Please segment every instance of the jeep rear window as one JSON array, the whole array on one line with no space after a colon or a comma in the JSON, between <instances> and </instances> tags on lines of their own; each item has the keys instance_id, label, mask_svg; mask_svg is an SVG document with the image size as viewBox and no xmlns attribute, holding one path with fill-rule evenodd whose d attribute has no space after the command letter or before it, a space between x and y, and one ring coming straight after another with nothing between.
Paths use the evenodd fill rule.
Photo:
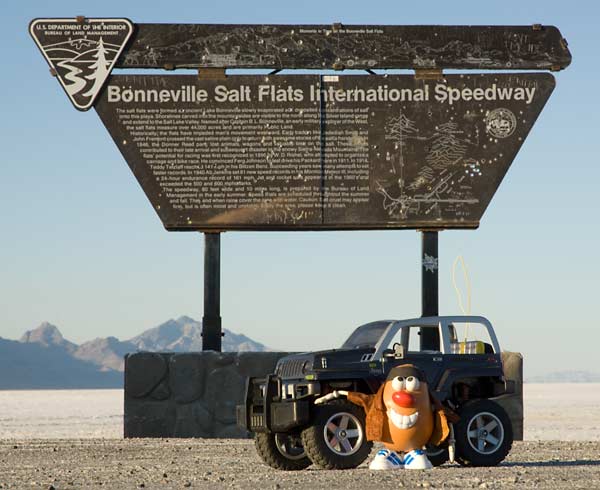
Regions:
<instances>
[{"instance_id":1,"label":"jeep rear window","mask_svg":"<svg viewBox=\"0 0 600 490\"><path fill-rule=\"evenodd\" d=\"M363 325L357 328L344 343L341 348L344 349L374 348L377 342L383 334L386 328L389 326L390 322L386 321L379 322L374 322Z\"/></svg>"}]
</instances>

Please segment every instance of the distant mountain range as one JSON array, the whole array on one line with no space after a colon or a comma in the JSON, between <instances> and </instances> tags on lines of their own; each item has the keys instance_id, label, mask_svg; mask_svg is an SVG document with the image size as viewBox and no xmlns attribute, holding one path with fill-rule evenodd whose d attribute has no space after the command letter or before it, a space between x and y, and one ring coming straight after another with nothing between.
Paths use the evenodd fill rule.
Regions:
<instances>
[{"instance_id":1,"label":"distant mountain range","mask_svg":"<svg viewBox=\"0 0 600 490\"><path fill-rule=\"evenodd\" d=\"M544 375L534 376L526 379L525 382L538 383L600 383L600 374L587 371L568 371L552 372Z\"/></svg>"},{"instance_id":2,"label":"distant mountain range","mask_svg":"<svg viewBox=\"0 0 600 490\"><path fill-rule=\"evenodd\" d=\"M202 350L201 323L187 316L167 321L130 339L122 341L114 337L98 338L78 345L65 339L57 327L47 322L32 330L28 331L17 341L0 338L0 389L68 389L91 388L121 388L123 383L124 354L140 351L167 352L183 352L198 351ZM561 371L525 378L526 383L600 383L600 374L586 371ZM223 352L267 351L271 349L243 335L224 329Z\"/></svg>"},{"instance_id":3,"label":"distant mountain range","mask_svg":"<svg viewBox=\"0 0 600 490\"><path fill-rule=\"evenodd\" d=\"M123 384L124 354L140 351L152 351L181 352L198 351L202 350L201 323L187 316L182 316L175 320L172 319L133 338L122 341L114 337L98 338L78 345L65 339L57 327L47 322L43 323L35 329L28 331L17 341L0 338L0 389L64 389L87 388L120 388ZM223 351L233 352L258 351L267 351L271 349L242 335L223 329L225 334L223 338Z\"/></svg>"}]
</instances>

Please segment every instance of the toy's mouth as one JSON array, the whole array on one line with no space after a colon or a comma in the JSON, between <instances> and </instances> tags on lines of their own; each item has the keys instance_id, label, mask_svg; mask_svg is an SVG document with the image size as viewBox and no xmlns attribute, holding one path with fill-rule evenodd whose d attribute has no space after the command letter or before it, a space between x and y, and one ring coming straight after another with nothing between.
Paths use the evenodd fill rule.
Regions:
<instances>
[{"instance_id":1,"label":"toy's mouth","mask_svg":"<svg viewBox=\"0 0 600 490\"><path fill-rule=\"evenodd\" d=\"M419 413L418 411L410 415L403 415L396 412L392 409L389 409L387 412L388 418L392 421L393 425L400 429L407 429L411 428L416 424L418 419Z\"/></svg>"}]
</instances>

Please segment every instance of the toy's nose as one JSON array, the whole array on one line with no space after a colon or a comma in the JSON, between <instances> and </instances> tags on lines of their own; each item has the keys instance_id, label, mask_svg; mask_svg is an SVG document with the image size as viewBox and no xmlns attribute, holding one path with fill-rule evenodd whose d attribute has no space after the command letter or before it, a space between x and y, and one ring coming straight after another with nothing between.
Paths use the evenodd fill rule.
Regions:
<instances>
[{"instance_id":1,"label":"toy's nose","mask_svg":"<svg viewBox=\"0 0 600 490\"><path fill-rule=\"evenodd\" d=\"M392 398L395 403L401 407L406 408L412 408L414 405L414 397L408 393L404 391L393 392Z\"/></svg>"}]
</instances>

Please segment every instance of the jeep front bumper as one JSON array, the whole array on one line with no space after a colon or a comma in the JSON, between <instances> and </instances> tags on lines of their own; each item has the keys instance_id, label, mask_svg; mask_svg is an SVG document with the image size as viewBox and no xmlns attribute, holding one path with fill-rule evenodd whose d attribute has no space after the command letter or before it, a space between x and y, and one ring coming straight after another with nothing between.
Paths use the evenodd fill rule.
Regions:
<instances>
[{"instance_id":1,"label":"jeep front bumper","mask_svg":"<svg viewBox=\"0 0 600 490\"><path fill-rule=\"evenodd\" d=\"M310 415L310 403L309 399L301 400L290 399L286 400L281 398L282 388L281 379L275 375L270 375L265 378L249 378L246 383L245 403L237 406L237 425L251 432L286 432L292 429L306 425L309 421Z\"/></svg>"}]
</instances>

